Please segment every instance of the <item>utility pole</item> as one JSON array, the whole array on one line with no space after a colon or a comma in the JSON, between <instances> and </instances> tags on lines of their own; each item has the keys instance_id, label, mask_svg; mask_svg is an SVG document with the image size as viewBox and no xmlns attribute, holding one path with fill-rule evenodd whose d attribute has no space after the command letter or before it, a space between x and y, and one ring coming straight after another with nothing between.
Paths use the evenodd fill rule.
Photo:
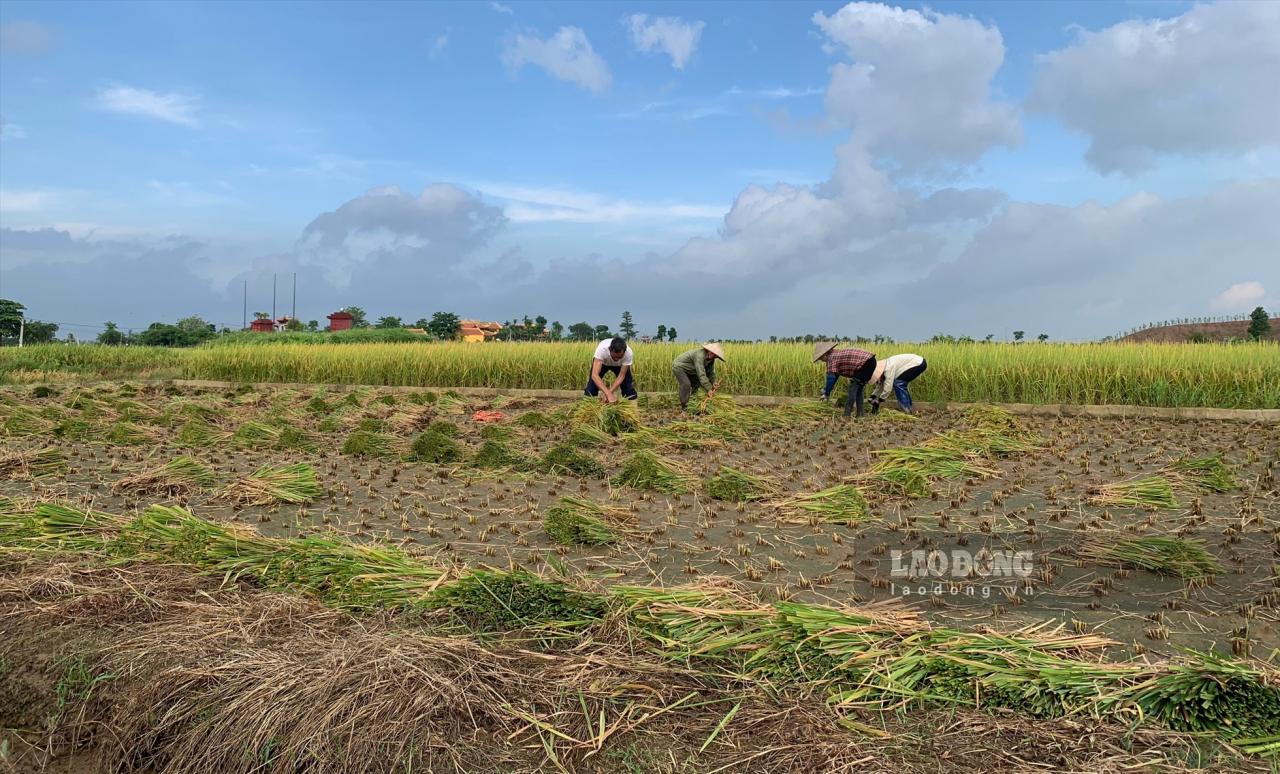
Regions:
<instances>
[{"instance_id":1,"label":"utility pole","mask_svg":"<svg viewBox=\"0 0 1280 774\"><path fill-rule=\"evenodd\" d=\"M20 327L18 339L18 346L19 348L23 347L24 334L25 328L25 318L20 316Z\"/></svg>"},{"instance_id":2,"label":"utility pole","mask_svg":"<svg viewBox=\"0 0 1280 774\"><path fill-rule=\"evenodd\" d=\"M242 330L248 327L247 318L247 279L244 282L244 287L242 321Z\"/></svg>"},{"instance_id":3,"label":"utility pole","mask_svg":"<svg viewBox=\"0 0 1280 774\"><path fill-rule=\"evenodd\" d=\"M296 311L296 282L297 276L295 271L293 274L292 304L291 319L297 320Z\"/></svg>"},{"instance_id":4,"label":"utility pole","mask_svg":"<svg viewBox=\"0 0 1280 774\"><path fill-rule=\"evenodd\" d=\"M277 309L276 305L277 289L277 275L273 273L273 290L272 313L272 321L274 325L276 319Z\"/></svg>"}]
</instances>

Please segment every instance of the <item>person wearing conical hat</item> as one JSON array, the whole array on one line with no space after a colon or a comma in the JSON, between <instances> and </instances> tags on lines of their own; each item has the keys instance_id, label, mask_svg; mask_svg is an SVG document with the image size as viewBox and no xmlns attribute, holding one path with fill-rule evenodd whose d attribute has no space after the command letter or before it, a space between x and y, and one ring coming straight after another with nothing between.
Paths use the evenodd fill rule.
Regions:
<instances>
[{"instance_id":1,"label":"person wearing conical hat","mask_svg":"<svg viewBox=\"0 0 1280 774\"><path fill-rule=\"evenodd\" d=\"M686 409L691 395L699 388L709 393L719 386L714 373L715 361L725 359L721 344L717 342L708 342L698 348L685 352L673 361L673 374L677 382L679 401L682 409Z\"/></svg>"},{"instance_id":2,"label":"person wearing conical hat","mask_svg":"<svg viewBox=\"0 0 1280 774\"><path fill-rule=\"evenodd\" d=\"M813 362L823 361L826 365L826 382L821 396L824 401L829 399L839 377L843 376L851 381L844 408L844 417L848 417L852 414L856 402L856 413L858 417L863 417L863 396L866 385L871 381L876 369L876 358L873 353L857 348L836 349L836 342L821 342L815 345Z\"/></svg>"}]
</instances>

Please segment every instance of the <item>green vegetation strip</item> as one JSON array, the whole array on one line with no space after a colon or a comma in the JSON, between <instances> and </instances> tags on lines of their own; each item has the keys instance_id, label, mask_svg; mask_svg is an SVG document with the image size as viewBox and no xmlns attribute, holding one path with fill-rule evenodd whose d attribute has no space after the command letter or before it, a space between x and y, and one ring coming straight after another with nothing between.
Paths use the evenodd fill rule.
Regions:
<instances>
[{"instance_id":1,"label":"green vegetation strip","mask_svg":"<svg viewBox=\"0 0 1280 774\"><path fill-rule=\"evenodd\" d=\"M272 337L254 333L243 341L188 350L138 347L46 345L0 349L0 380L15 382L53 381L51 374L96 378L180 378L250 382L579 390L583 371L590 362L594 343L486 343L480 346L457 343L357 343L347 344L281 343L263 346ZM1273 343L1226 345L1134 344L1067 344L897 343L887 347L872 347L880 357L903 351L917 352L931 362L930 372L911 387L916 401L1241 408L1280 407L1280 347ZM728 344L729 368L724 372L725 388L741 395L810 396L820 387L821 371L811 361L811 344ZM641 393L671 389L670 364L689 344L650 344L635 347L635 373Z\"/></svg>"},{"instance_id":2,"label":"green vegetation strip","mask_svg":"<svg viewBox=\"0 0 1280 774\"><path fill-rule=\"evenodd\" d=\"M1213 732L1258 754L1273 751L1280 736L1280 690L1275 687L1276 674L1265 665L1197 653L1175 662L1106 662L1098 654L1111 642L1099 636L1067 634L1035 628L1006 633L933 627L911 612L844 608L786 602L769 605L724 587L678 588L617 587L606 593L585 591L522 571L475 570L454 572L397 550L356 545L332 535L276 540L239 527L207 522L180 508L154 506L132 519L49 504L0 501L0 544L8 549L89 551L118 557L181 562L232 579L250 580L266 587L305 592L338 607L357 610L387 608L442 609L477 629L496 631L522 629L573 630L622 616L648 645L667 658L703 670L784 688L802 685L823 690L834 705L882 710L944 704L1014 711L1041 718L1081 714L1156 721L1180 731Z\"/></svg>"}]
</instances>

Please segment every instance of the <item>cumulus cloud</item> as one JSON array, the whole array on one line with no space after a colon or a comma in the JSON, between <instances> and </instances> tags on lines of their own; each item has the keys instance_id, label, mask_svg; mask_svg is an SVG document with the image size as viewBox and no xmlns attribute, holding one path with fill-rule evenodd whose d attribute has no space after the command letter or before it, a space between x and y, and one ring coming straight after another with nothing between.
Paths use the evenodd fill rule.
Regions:
<instances>
[{"instance_id":1,"label":"cumulus cloud","mask_svg":"<svg viewBox=\"0 0 1280 774\"><path fill-rule=\"evenodd\" d=\"M622 200L593 193L495 183L476 183L475 187L487 196L505 201L504 213L511 222L623 223L644 220L701 219L719 219L724 213L723 206L674 202L651 202Z\"/></svg>"},{"instance_id":2,"label":"cumulus cloud","mask_svg":"<svg viewBox=\"0 0 1280 774\"><path fill-rule=\"evenodd\" d=\"M498 13L506 15L511 15L515 12L511 6L495 1L491 1L489 5L491 9Z\"/></svg>"},{"instance_id":3,"label":"cumulus cloud","mask_svg":"<svg viewBox=\"0 0 1280 774\"><path fill-rule=\"evenodd\" d=\"M1232 285L1214 297L1210 302L1210 306L1215 310L1231 312L1238 312L1249 311L1249 307L1253 307L1259 304L1266 296L1266 290L1260 282L1254 281L1246 281Z\"/></svg>"},{"instance_id":4,"label":"cumulus cloud","mask_svg":"<svg viewBox=\"0 0 1280 774\"><path fill-rule=\"evenodd\" d=\"M49 192L41 191L23 191L7 189L0 189L0 212L16 213L21 212L38 212L46 208L52 202L53 197Z\"/></svg>"},{"instance_id":5,"label":"cumulus cloud","mask_svg":"<svg viewBox=\"0 0 1280 774\"><path fill-rule=\"evenodd\" d=\"M51 46L53 38L52 34L48 27L37 22L21 20L0 24L0 53L27 54L42 54Z\"/></svg>"},{"instance_id":6,"label":"cumulus cloud","mask_svg":"<svg viewBox=\"0 0 1280 774\"><path fill-rule=\"evenodd\" d=\"M201 124L197 115L199 101L193 97L176 93L162 94L146 89L123 86L113 86L101 90L96 97L96 103L99 108L113 112L140 115L175 124L197 129Z\"/></svg>"},{"instance_id":7,"label":"cumulus cloud","mask_svg":"<svg viewBox=\"0 0 1280 774\"><path fill-rule=\"evenodd\" d=\"M583 30L573 26L564 26L553 36L544 39L535 34L516 34L508 42L502 54L502 62L515 73L528 64L539 67L557 79L573 83L593 93L600 93L609 88L613 79L608 65L600 55L596 53Z\"/></svg>"},{"instance_id":8,"label":"cumulus cloud","mask_svg":"<svg viewBox=\"0 0 1280 774\"><path fill-rule=\"evenodd\" d=\"M678 17L650 17L646 14L633 14L623 19L629 30L633 44L638 51L644 52L663 51L670 57L674 68L682 70L696 50L705 23L701 21L687 22Z\"/></svg>"},{"instance_id":9,"label":"cumulus cloud","mask_svg":"<svg viewBox=\"0 0 1280 774\"><path fill-rule=\"evenodd\" d=\"M1087 161L1099 171L1133 173L1147 169L1160 154L1200 155L1210 153L1240 154L1266 146L1280 145L1280 2L1222 2L1198 5L1176 18L1126 21L1097 32L1081 31L1072 45L1039 57L1039 71L1027 108L1057 116L1066 126L1090 137Z\"/></svg>"},{"instance_id":10,"label":"cumulus cloud","mask_svg":"<svg viewBox=\"0 0 1280 774\"><path fill-rule=\"evenodd\" d=\"M991 96L991 80L1003 62L1005 49L1000 31L967 17L927 11L906 10L875 3L857 2L848 4L830 16L818 11L813 18L834 51L843 52L851 61L834 64L825 102L831 121L852 127L857 141L875 155L890 157L906 171L927 170L940 164L970 164L992 147L1017 145L1022 136L1016 108Z\"/></svg>"}]
</instances>

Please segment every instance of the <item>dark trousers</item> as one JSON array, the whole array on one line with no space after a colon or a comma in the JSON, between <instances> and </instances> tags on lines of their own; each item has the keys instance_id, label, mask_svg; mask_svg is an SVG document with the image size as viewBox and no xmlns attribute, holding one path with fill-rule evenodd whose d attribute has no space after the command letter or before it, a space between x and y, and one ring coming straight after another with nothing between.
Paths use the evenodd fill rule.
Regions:
<instances>
[{"instance_id":1,"label":"dark trousers","mask_svg":"<svg viewBox=\"0 0 1280 774\"><path fill-rule=\"evenodd\" d=\"M700 389L701 383L697 376L692 376L680 368L673 368L673 374L677 382L679 403L682 409L686 408L692 394ZM714 368L708 367L707 372L708 380L714 385L715 377Z\"/></svg>"},{"instance_id":2,"label":"dark trousers","mask_svg":"<svg viewBox=\"0 0 1280 774\"><path fill-rule=\"evenodd\" d=\"M630 368L621 383L621 393L625 398L634 400L638 397L633 378L633 372ZM599 389L589 373L587 384L584 390L584 394L591 397L599 395ZM600 374L602 381L606 373L613 373L616 377L621 371L622 366L610 366L602 364L600 370Z\"/></svg>"},{"instance_id":3,"label":"dark trousers","mask_svg":"<svg viewBox=\"0 0 1280 774\"><path fill-rule=\"evenodd\" d=\"M920 364L901 373L893 382L894 392L900 407L909 414L913 409L912 399L908 389L908 384L927 370L927 361L922 360Z\"/></svg>"},{"instance_id":4,"label":"dark trousers","mask_svg":"<svg viewBox=\"0 0 1280 774\"><path fill-rule=\"evenodd\" d=\"M864 390L874 372L877 361L873 355L864 364L851 378L843 413L846 418L851 416L856 403L856 415L861 418L864 412L863 407Z\"/></svg>"}]
</instances>

